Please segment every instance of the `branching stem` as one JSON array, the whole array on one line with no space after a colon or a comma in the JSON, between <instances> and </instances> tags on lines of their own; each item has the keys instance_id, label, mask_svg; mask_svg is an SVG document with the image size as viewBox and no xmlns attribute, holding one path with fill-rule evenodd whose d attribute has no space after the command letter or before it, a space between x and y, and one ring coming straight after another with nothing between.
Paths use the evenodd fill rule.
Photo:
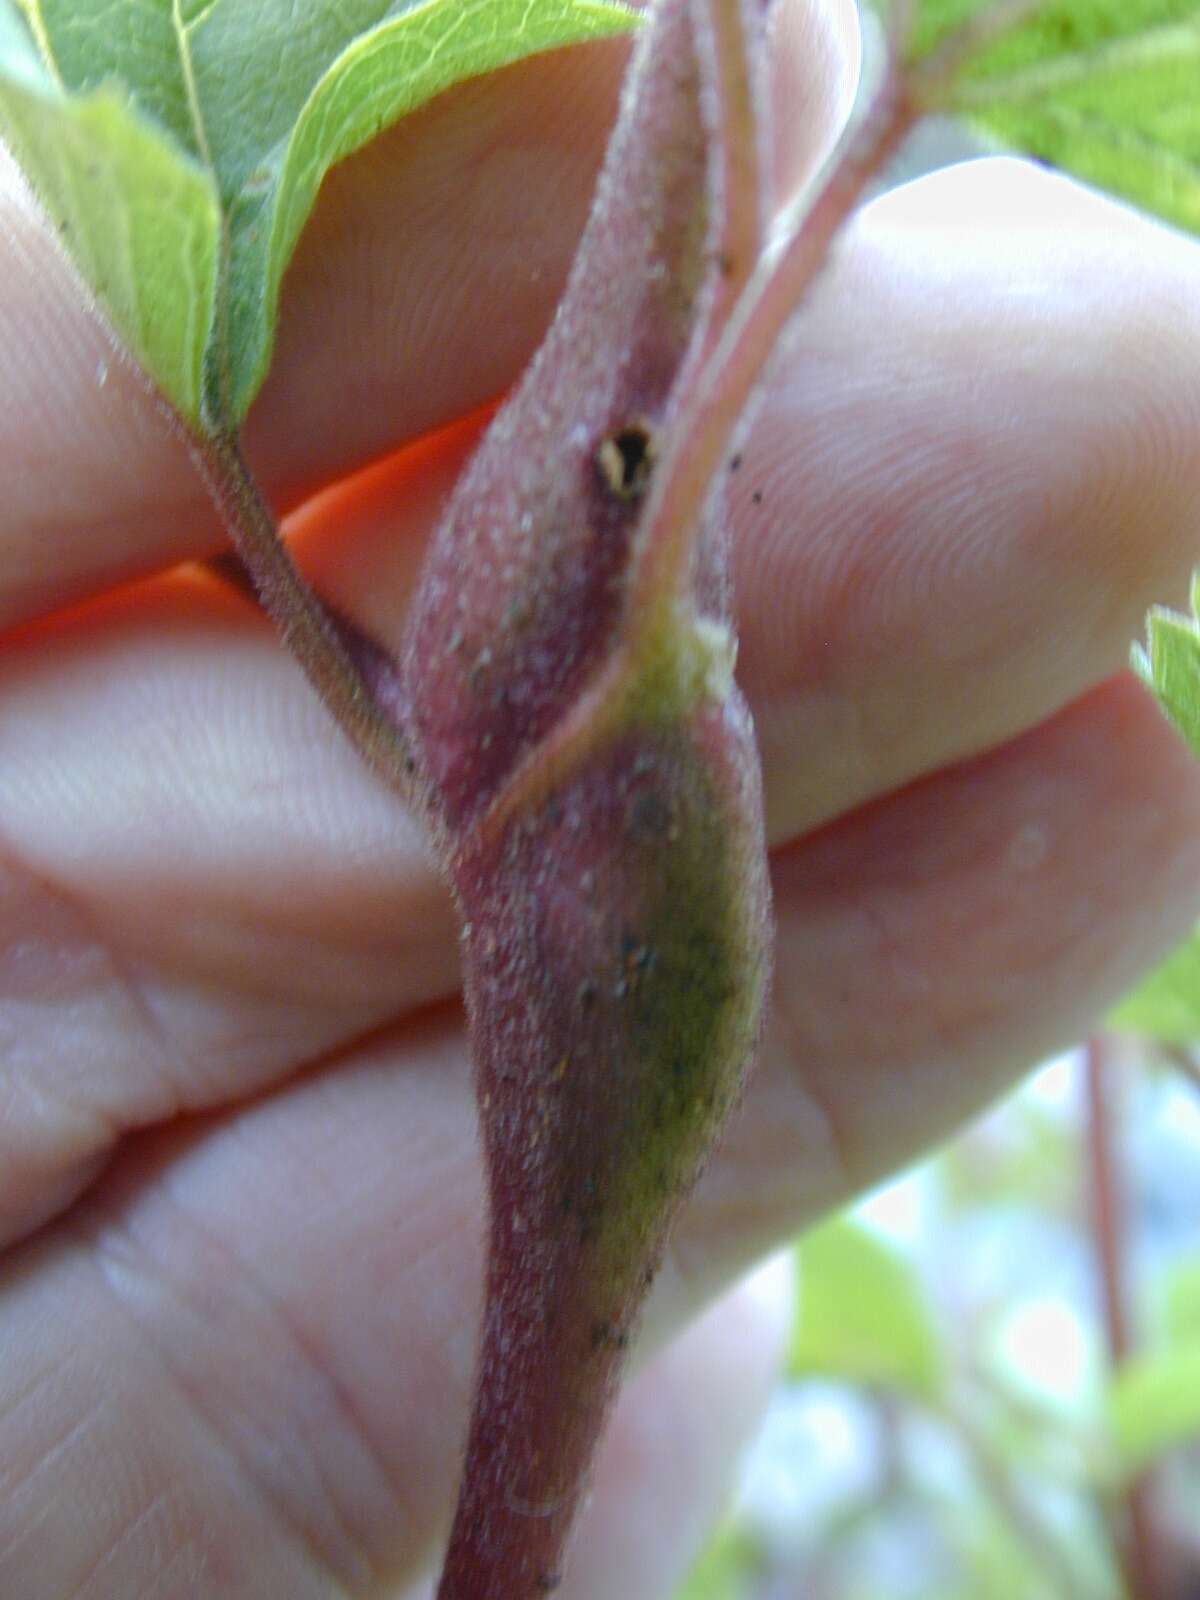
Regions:
<instances>
[{"instance_id":1,"label":"branching stem","mask_svg":"<svg viewBox=\"0 0 1200 1600\"><path fill-rule=\"evenodd\" d=\"M955 92L963 68L996 39L1045 7L1046 0L994 0L994 3L975 12L943 39L928 55L908 69L908 78L914 96L926 113L949 109L955 102Z\"/></svg>"},{"instance_id":2,"label":"branching stem","mask_svg":"<svg viewBox=\"0 0 1200 1600\"><path fill-rule=\"evenodd\" d=\"M832 240L860 200L865 188L896 149L915 121L916 110L895 60L889 61L877 98L816 197L805 202L801 219L776 228L708 364L689 415L677 431L678 447L661 463L633 560L627 603L627 637L659 630L663 605L675 605L686 591L693 548L710 486L722 465L731 438L787 326L823 269Z\"/></svg>"},{"instance_id":3,"label":"branching stem","mask_svg":"<svg viewBox=\"0 0 1200 1600\"><path fill-rule=\"evenodd\" d=\"M531 808L618 723L649 658L686 627L691 559L706 500L739 423L787 324L824 265L830 243L859 200L866 186L905 136L915 117L892 55L887 76L876 101L815 199L805 205L793 232L763 252L741 298L702 373L694 406L677 430L678 443L659 466L631 564L623 619L612 654L548 737L514 775L479 822L479 838L495 837L513 815Z\"/></svg>"},{"instance_id":4,"label":"branching stem","mask_svg":"<svg viewBox=\"0 0 1200 1600\"><path fill-rule=\"evenodd\" d=\"M675 431L676 446L659 466L630 567L624 617L612 654L552 734L517 772L479 824L487 835L542 794L617 722L649 657L688 621L691 562L708 494L786 329L823 269L832 242L872 180L980 44L1028 10L1033 0L1011 0L969 20L929 57L910 68L903 63L903 21L895 22L883 78L870 107L817 192L780 217L764 243L766 187L763 128L765 86L757 81L748 29L756 25L743 0L695 0L698 46L708 54L713 93L719 200L718 250L728 267L712 319L715 339L688 416ZM402 729L384 707L336 620L296 568L233 434L194 446L201 469L263 604L330 712L367 763L408 802L414 801L414 766Z\"/></svg>"},{"instance_id":5,"label":"branching stem","mask_svg":"<svg viewBox=\"0 0 1200 1600\"><path fill-rule=\"evenodd\" d=\"M911 66L904 62L909 7L895 5L882 77L871 106L835 160L815 197L805 194L777 220L701 378L691 412L677 431L678 446L660 467L631 568L625 638L661 629L663 605L675 605L686 591L691 558L711 484L792 317L807 297L825 264L832 241L916 122L945 99L965 64L988 43L1041 4L1043 0L1001 0L953 30L929 56ZM706 0L718 57L718 94L721 105L721 158L730 177L753 161L754 133L738 120L742 95L754 89L745 61L744 15L735 0ZM749 236L751 203L725 199L722 233L733 241ZM758 214L764 179L759 170L752 207Z\"/></svg>"}]
</instances>

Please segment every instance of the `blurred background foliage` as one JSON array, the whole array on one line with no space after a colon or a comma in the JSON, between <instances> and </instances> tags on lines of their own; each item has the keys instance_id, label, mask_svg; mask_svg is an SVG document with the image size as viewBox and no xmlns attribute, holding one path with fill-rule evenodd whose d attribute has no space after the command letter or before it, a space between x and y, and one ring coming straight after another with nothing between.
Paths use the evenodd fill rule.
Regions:
<instances>
[{"instance_id":1,"label":"blurred background foliage","mask_svg":"<svg viewBox=\"0 0 1200 1600\"><path fill-rule=\"evenodd\" d=\"M787 1371L744 1469L726 1522L678 1594L678 1600L1015 1600L1200 1600L1200 1077L1178 1034L1180 997L1173 985L1163 1015L1171 1041L1112 1031L1039 1070L1026 1085L928 1161L806 1235L795 1246L797 1290ZM1153 1021L1150 985L1135 1002L1143 1024Z\"/></svg>"}]
</instances>

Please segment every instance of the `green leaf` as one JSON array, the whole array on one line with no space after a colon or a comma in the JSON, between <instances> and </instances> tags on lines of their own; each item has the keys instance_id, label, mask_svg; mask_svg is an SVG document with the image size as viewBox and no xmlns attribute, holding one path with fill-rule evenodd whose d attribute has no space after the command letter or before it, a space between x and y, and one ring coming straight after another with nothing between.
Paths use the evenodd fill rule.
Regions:
<instances>
[{"instance_id":1,"label":"green leaf","mask_svg":"<svg viewBox=\"0 0 1200 1600\"><path fill-rule=\"evenodd\" d=\"M839 1216L803 1238L796 1248L799 1267L799 1304L789 1352L788 1370L793 1377L816 1374L850 1381L891 1386L929 1400L937 1396L943 1381L943 1358L931 1315L915 1273L892 1249L856 1221Z\"/></svg>"},{"instance_id":2,"label":"green leaf","mask_svg":"<svg viewBox=\"0 0 1200 1600\"><path fill-rule=\"evenodd\" d=\"M1002 143L1032 155L1130 201L1184 229L1200 233L1200 7L1195 0L1060 0L1042 7L982 48L947 91L944 104ZM992 0L923 0L913 53L923 54L954 25L994 9Z\"/></svg>"},{"instance_id":3,"label":"green leaf","mask_svg":"<svg viewBox=\"0 0 1200 1600\"><path fill-rule=\"evenodd\" d=\"M761 1565L761 1553L755 1540L748 1531L728 1523L714 1535L675 1595L674 1600L739 1600L747 1594L751 1580Z\"/></svg>"},{"instance_id":4,"label":"green leaf","mask_svg":"<svg viewBox=\"0 0 1200 1600\"><path fill-rule=\"evenodd\" d=\"M8 6L0 10L0 133L28 177L61 241L118 332L182 415L195 418L200 408L205 357L214 323L220 230L216 192L208 174L141 118L124 89L108 86L81 97L64 97L47 73L19 20Z\"/></svg>"},{"instance_id":5,"label":"green leaf","mask_svg":"<svg viewBox=\"0 0 1200 1600\"><path fill-rule=\"evenodd\" d=\"M1133 1476L1167 1451L1185 1443L1200 1440L1200 1344L1187 1347L1169 1346L1128 1361L1113 1378L1109 1395L1109 1418L1122 1472Z\"/></svg>"},{"instance_id":6,"label":"green leaf","mask_svg":"<svg viewBox=\"0 0 1200 1600\"><path fill-rule=\"evenodd\" d=\"M1191 1255L1173 1263L1164 1273L1158 1289L1162 1334L1168 1344L1181 1348L1200 1349L1200 1256Z\"/></svg>"},{"instance_id":7,"label":"green leaf","mask_svg":"<svg viewBox=\"0 0 1200 1600\"><path fill-rule=\"evenodd\" d=\"M1134 645L1131 658L1133 668L1157 698L1162 709L1188 743L1194 754L1200 757L1200 626L1197 609L1200 604L1200 572L1193 575L1191 598L1192 616L1188 617L1161 607L1152 608L1147 619L1147 642L1145 646Z\"/></svg>"},{"instance_id":8,"label":"green leaf","mask_svg":"<svg viewBox=\"0 0 1200 1600\"><path fill-rule=\"evenodd\" d=\"M245 415L269 365L282 276L328 168L448 87L540 51L629 29L637 18L612 0L423 0L247 0L0 0L0 128L81 272L120 334L175 406L193 423L214 431L238 424Z\"/></svg>"},{"instance_id":9,"label":"green leaf","mask_svg":"<svg viewBox=\"0 0 1200 1600\"><path fill-rule=\"evenodd\" d=\"M1109 1015L1106 1025L1114 1030L1134 1033L1174 1045L1188 1045L1200 1040L1200 932L1199 928L1133 990Z\"/></svg>"}]
</instances>

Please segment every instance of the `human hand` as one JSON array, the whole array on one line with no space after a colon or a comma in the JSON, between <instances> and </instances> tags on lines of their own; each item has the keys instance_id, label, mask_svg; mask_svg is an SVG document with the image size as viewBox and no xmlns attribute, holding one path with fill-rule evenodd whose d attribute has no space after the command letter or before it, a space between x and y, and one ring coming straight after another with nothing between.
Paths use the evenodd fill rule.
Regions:
<instances>
[{"instance_id":1,"label":"human hand","mask_svg":"<svg viewBox=\"0 0 1200 1600\"><path fill-rule=\"evenodd\" d=\"M414 827L349 752L261 618L210 575L167 569L220 547L198 480L135 376L115 358L11 184L0 235L7 376L0 421L8 493L0 521L0 1176L0 1595L31 1599L384 1593L419 1580L448 1517L474 1353L483 1203L449 910ZM1119 670L1148 602L1177 596L1195 556L1200 265L1195 247L1030 167L993 162L934 177L875 202L848 234L804 320L733 484L743 682L755 705L766 768L780 938L772 1022L747 1102L681 1222L647 1322L647 1365L616 1421L565 1594L664 1595L719 1494L723 1467L765 1392L779 1335L771 1296L744 1292L668 1348L700 1308L797 1227L930 1144L1088 1020L1192 923L1200 898L1200 777L1150 702ZM426 533L477 429L464 417L511 381L550 311L584 214L623 55L615 45L543 59L451 93L334 175L287 284L279 356L248 433L253 460L283 505L399 443L450 428L293 519L295 549L322 592L381 639L394 641ZM794 3L780 48L788 184L813 166L842 116L855 54L845 8Z\"/></svg>"}]
</instances>

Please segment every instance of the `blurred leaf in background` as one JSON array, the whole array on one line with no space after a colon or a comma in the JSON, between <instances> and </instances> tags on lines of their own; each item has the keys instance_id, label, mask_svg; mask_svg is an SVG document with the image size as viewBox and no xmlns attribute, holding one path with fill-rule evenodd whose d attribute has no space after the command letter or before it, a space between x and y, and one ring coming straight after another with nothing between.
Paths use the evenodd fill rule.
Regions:
<instances>
[{"instance_id":1,"label":"blurred leaf in background","mask_svg":"<svg viewBox=\"0 0 1200 1600\"><path fill-rule=\"evenodd\" d=\"M1178 1047L1187 1047L1200 1038L1200 930L1197 930L1109 1014L1108 1026L1117 1031L1138 1034Z\"/></svg>"},{"instance_id":2,"label":"blurred leaf in background","mask_svg":"<svg viewBox=\"0 0 1200 1600\"><path fill-rule=\"evenodd\" d=\"M1114 1376L1109 1397L1111 1425L1122 1475L1128 1478L1142 1471L1160 1456L1177 1446L1200 1437L1200 1342L1181 1347L1168 1345L1133 1357Z\"/></svg>"},{"instance_id":3,"label":"blurred leaf in background","mask_svg":"<svg viewBox=\"0 0 1200 1600\"><path fill-rule=\"evenodd\" d=\"M1024 20L1002 30L955 80L943 106L996 140L1107 190L1184 229L1200 233L1200 20L1194 0L1062 0L1031 8ZM997 11L995 0L924 0L918 9L913 54L924 55L964 19Z\"/></svg>"},{"instance_id":4,"label":"blurred leaf in background","mask_svg":"<svg viewBox=\"0 0 1200 1600\"><path fill-rule=\"evenodd\" d=\"M1200 1237L1188 1218L1200 1217L1200 1099L1187 1081L1164 1071L1155 1049L1130 1042L1121 1051L1126 1123L1114 1130L1128 1171L1130 1268L1141 1338L1136 1354L1110 1376L1105 1369L1096 1247L1087 1199L1089 1146L1082 1056L1060 1058L932 1158L799 1241L800 1280L787 1371L738 1489L730 1522L678 1600L1014 1600L1129 1600L1117 1554L1120 1496L1135 1474L1154 1463L1163 1540L1200 1584L1200 1558L1187 1568L1189 1528L1200 1529Z\"/></svg>"},{"instance_id":5,"label":"blurred leaf in background","mask_svg":"<svg viewBox=\"0 0 1200 1600\"><path fill-rule=\"evenodd\" d=\"M792 1377L820 1374L868 1384L884 1384L931 1401L941 1391L943 1364L938 1335L922 1290L912 1266L854 1219L844 1216L832 1219L803 1238L797 1247L798 1275L798 1308L789 1352L788 1371Z\"/></svg>"}]
</instances>

